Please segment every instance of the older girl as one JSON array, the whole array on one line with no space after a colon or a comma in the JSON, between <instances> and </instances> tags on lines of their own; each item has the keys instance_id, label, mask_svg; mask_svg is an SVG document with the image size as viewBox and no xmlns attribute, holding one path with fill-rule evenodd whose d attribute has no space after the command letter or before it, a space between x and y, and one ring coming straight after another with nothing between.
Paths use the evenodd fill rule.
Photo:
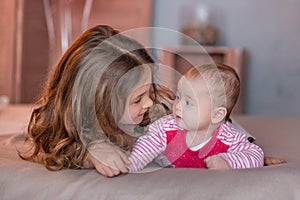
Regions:
<instances>
[{"instance_id":1,"label":"older girl","mask_svg":"<svg viewBox=\"0 0 300 200\"><path fill-rule=\"evenodd\" d=\"M140 136L143 131L142 127L146 126L150 122L148 109L154 104L158 103L158 98L163 98L158 91L158 87L153 82L154 62L145 48L135 41L121 34L109 26L98 25L88 30L77 39L63 56L50 76L43 93L32 114L28 128L27 141L31 142L31 151L19 153L23 159L41 163L49 170L59 170L63 168L83 168L95 166L100 173L107 176L112 176L127 171L125 167L129 162L125 153L131 150L136 137ZM125 104L131 107L125 110ZM93 157L98 159L93 159L94 163L90 162ZM86 149L90 149L91 155Z\"/></svg>"}]
</instances>

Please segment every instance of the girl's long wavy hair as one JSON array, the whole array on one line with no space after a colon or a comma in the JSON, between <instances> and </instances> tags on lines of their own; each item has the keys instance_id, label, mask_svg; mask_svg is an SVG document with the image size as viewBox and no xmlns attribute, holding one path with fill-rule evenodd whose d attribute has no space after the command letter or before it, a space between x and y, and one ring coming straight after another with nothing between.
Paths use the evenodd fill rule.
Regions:
<instances>
[{"instance_id":1,"label":"girl's long wavy hair","mask_svg":"<svg viewBox=\"0 0 300 200\"><path fill-rule=\"evenodd\" d=\"M153 71L154 65L154 61L145 48L144 48L137 42L121 34L109 26L99 25L89 29L80 36L70 47L62 57L50 75L40 99L36 102L36 106L32 113L28 127L28 134L25 140L30 142L31 148L25 152L19 152L19 156L23 159L44 164L47 169L52 170L59 170L64 167L71 168L82 168L84 162L88 155L86 146L80 136L82 130L78 130L75 119L79 118L81 113L74 114L74 89L73 87L79 72L83 69L83 73L91 67L104 71L101 77L92 76L88 78L98 78L95 95L91 110L95 111L97 120L104 134L110 142L126 151L131 150L134 143L134 137L126 133L119 127L113 114L112 102L113 98L113 92L120 78L129 71L141 65L145 65ZM152 82L151 93L151 97L154 103L159 103L157 99L166 98L173 98L173 95ZM102 66L104 59L120 54L106 68ZM147 125L151 121L146 112L144 119L139 125L143 126ZM95 131L93 128L84 127L83 130L87 133ZM82 118L87 117L83 112ZM103 48L98 48L100 44ZM130 79L126 82L130 83ZM118 36L113 39L113 36Z\"/></svg>"}]
</instances>

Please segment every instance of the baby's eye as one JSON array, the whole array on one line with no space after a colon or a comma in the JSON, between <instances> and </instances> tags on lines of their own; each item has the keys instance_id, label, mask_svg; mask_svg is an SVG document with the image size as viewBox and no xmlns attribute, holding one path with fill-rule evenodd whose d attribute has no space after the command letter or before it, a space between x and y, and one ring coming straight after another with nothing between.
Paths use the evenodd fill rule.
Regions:
<instances>
[{"instance_id":1,"label":"baby's eye","mask_svg":"<svg viewBox=\"0 0 300 200\"><path fill-rule=\"evenodd\" d=\"M179 100L180 100L180 99L179 95L176 95L176 99Z\"/></svg>"},{"instance_id":2,"label":"baby's eye","mask_svg":"<svg viewBox=\"0 0 300 200\"><path fill-rule=\"evenodd\" d=\"M190 106L190 101L186 100L188 101L185 101L186 106Z\"/></svg>"}]
</instances>

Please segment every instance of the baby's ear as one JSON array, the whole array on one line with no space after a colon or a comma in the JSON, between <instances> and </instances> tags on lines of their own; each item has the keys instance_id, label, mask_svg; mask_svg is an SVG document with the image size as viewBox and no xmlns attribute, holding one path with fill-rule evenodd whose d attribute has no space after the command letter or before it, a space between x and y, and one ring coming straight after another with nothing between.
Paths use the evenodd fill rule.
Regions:
<instances>
[{"instance_id":1,"label":"baby's ear","mask_svg":"<svg viewBox=\"0 0 300 200\"><path fill-rule=\"evenodd\" d=\"M221 122L225 119L227 113L227 109L224 107L217 107L219 108L215 108L213 111L212 116L212 122L213 124L217 124Z\"/></svg>"}]
</instances>

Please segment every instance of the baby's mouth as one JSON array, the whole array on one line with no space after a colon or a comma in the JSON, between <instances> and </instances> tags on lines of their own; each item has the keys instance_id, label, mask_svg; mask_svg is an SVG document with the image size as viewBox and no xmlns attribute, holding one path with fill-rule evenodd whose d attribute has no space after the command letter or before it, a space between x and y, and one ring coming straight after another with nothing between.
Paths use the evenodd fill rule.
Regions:
<instances>
[{"instance_id":1,"label":"baby's mouth","mask_svg":"<svg viewBox=\"0 0 300 200\"><path fill-rule=\"evenodd\" d=\"M174 117L179 120L183 119L182 118L181 116L177 115Z\"/></svg>"}]
</instances>

